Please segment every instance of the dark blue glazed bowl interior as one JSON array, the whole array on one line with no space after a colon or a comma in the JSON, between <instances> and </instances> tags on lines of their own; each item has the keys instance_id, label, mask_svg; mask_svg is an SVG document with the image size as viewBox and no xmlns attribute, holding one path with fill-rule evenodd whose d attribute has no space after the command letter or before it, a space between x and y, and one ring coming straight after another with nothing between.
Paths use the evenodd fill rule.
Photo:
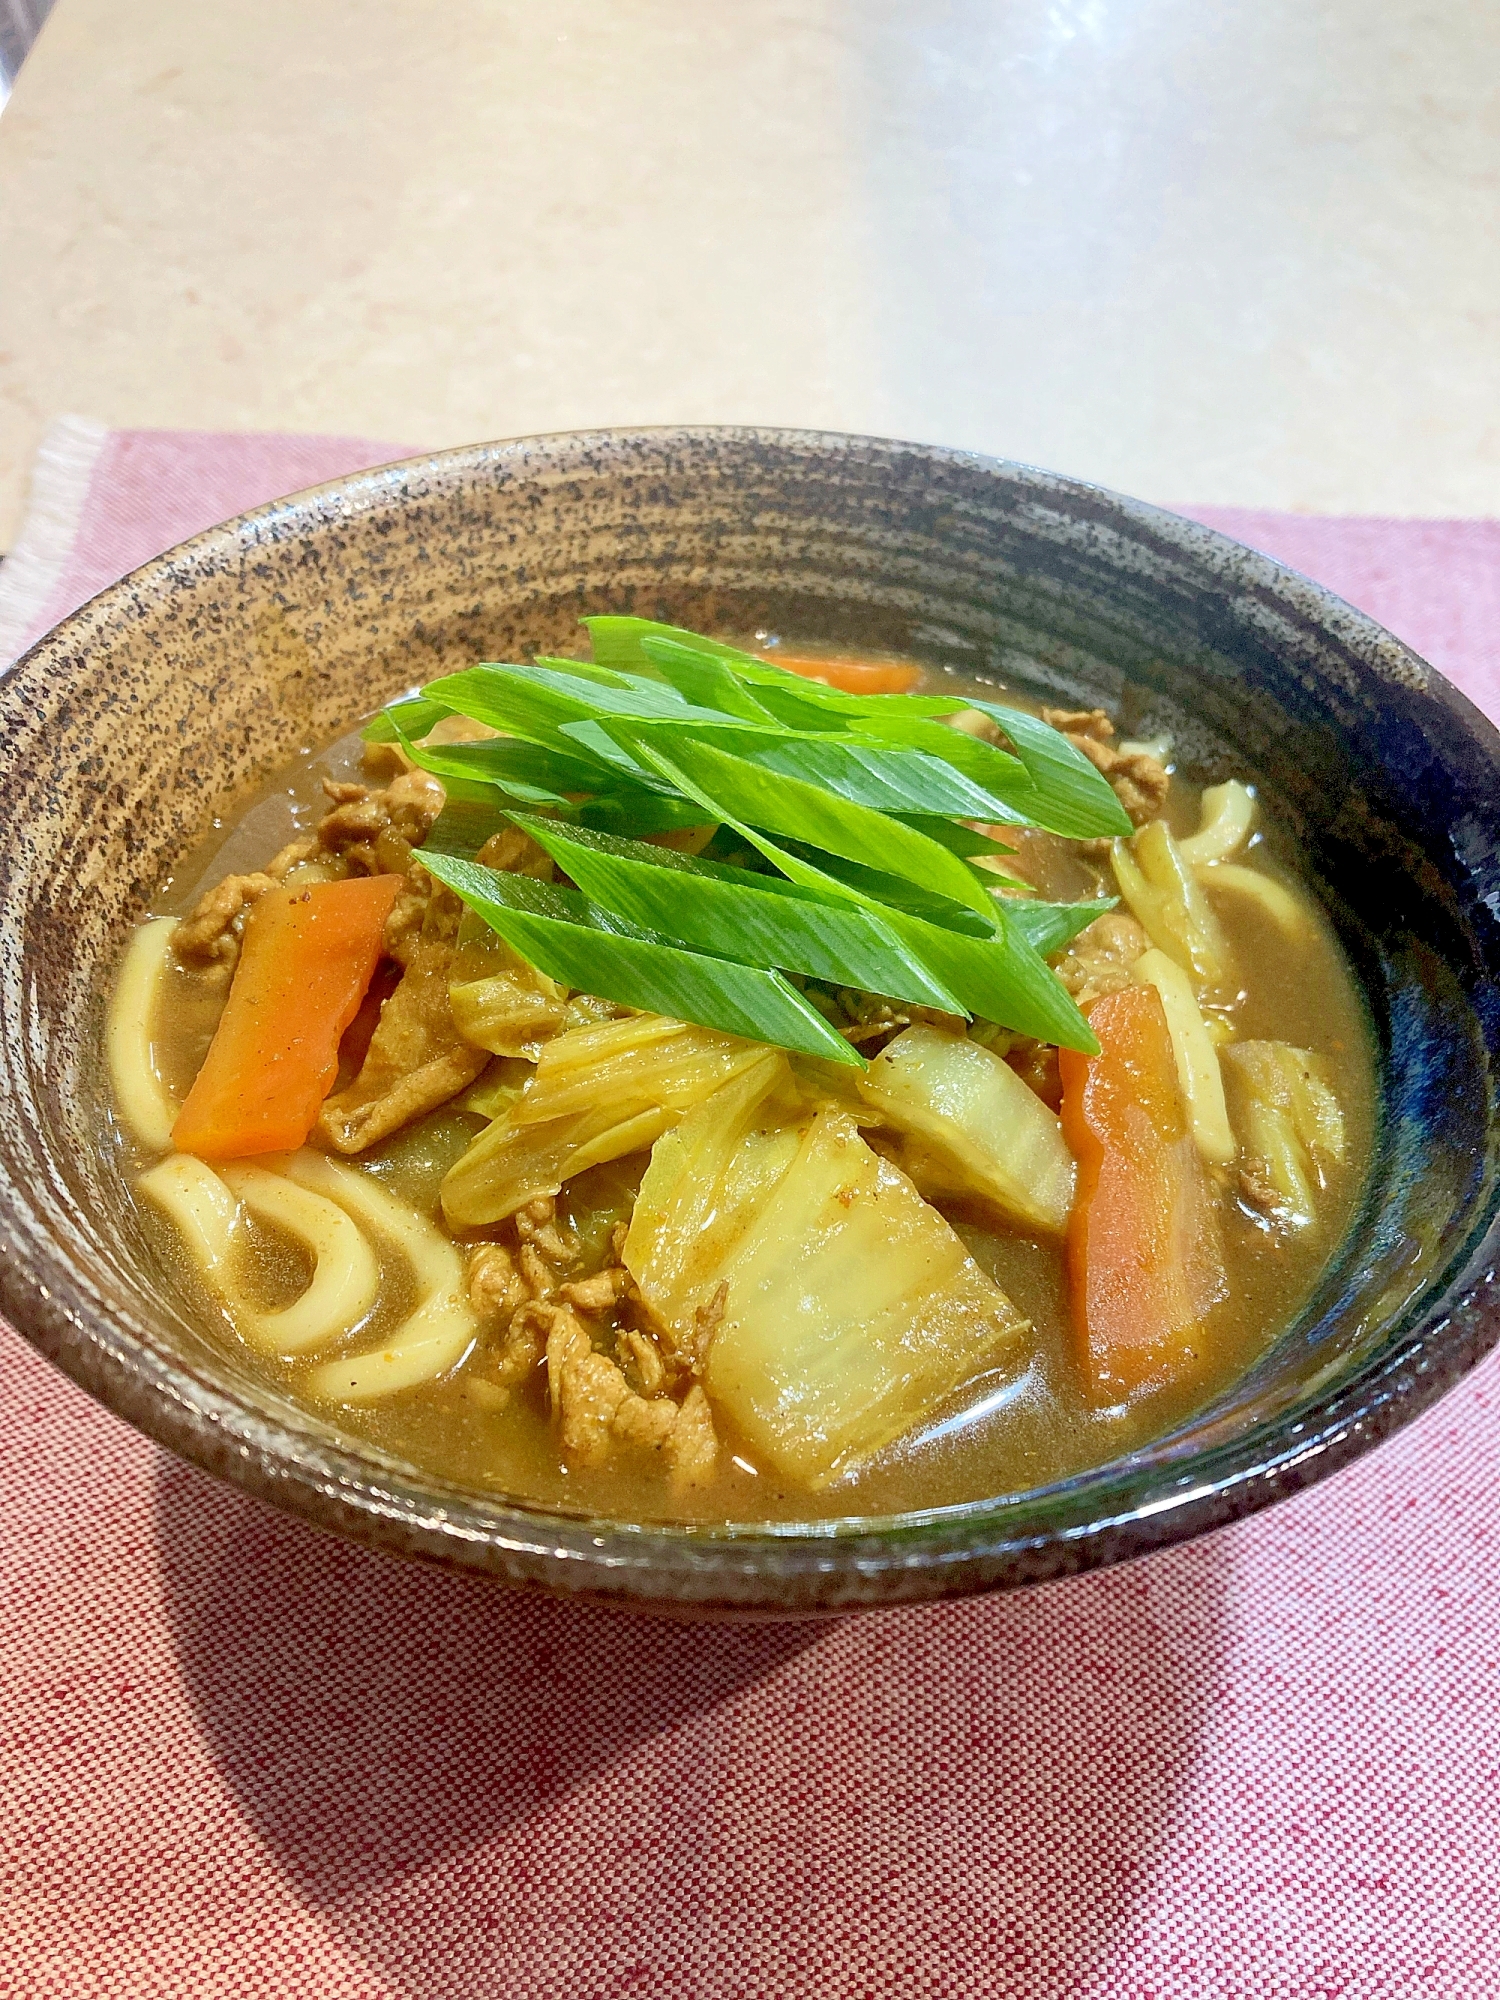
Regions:
<instances>
[{"instance_id":1,"label":"dark blue glazed bowl interior","mask_svg":"<svg viewBox=\"0 0 1500 2000\"><path fill-rule=\"evenodd\" d=\"M0 990L0 1233L4 1308L20 1329L122 1415L215 1472L342 1534L533 1586L665 1610L789 1615L1012 1585L1136 1554L1243 1514L1347 1462L1448 1388L1494 1341L1497 1128L1492 1077L1500 1026L1500 737L1463 697L1388 633L1305 578L1202 527L1073 481L957 452L816 434L710 430L591 434L474 448L354 477L216 529L103 594L0 681L0 783L13 811L0 845L0 946L38 971ZM582 609L638 611L709 630L759 628L887 647L1054 696L1130 705L1134 729L1169 728L1189 773L1205 780L1249 769L1305 851L1369 999L1382 1103L1363 1208L1313 1300L1247 1377L1187 1425L1130 1457L1046 1489L886 1520L684 1529L567 1516L447 1487L288 1405L206 1346L154 1276L124 1198L92 1154L81 1103L97 1085L98 989L126 928L214 802L283 760L288 730L324 740L380 700L452 666L569 644ZM128 801L96 774L88 748L103 730L140 773Z\"/></svg>"}]
</instances>

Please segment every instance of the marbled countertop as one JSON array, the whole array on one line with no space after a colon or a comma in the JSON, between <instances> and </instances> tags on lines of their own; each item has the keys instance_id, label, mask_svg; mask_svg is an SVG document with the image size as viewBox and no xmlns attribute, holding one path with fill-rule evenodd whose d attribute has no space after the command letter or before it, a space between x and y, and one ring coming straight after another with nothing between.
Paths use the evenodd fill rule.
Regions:
<instances>
[{"instance_id":1,"label":"marbled countertop","mask_svg":"<svg viewBox=\"0 0 1500 2000\"><path fill-rule=\"evenodd\" d=\"M1475 0L888 0L264 0L233 8L189 0L59 0L0 122L0 548L14 530L30 457L49 418L67 409L119 425L331 430L439 443L603 423L749 419L901 434L1028 458L1158 499L1405 514L1500 513L1499 8Z\"/></svg>"}]
</instances>

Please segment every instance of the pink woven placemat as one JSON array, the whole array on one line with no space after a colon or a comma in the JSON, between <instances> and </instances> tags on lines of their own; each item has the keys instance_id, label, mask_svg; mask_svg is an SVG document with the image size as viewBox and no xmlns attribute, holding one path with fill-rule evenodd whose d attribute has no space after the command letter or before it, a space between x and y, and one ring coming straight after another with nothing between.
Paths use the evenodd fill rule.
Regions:
<instances>
[{"instance_id":1,"label":"pink woven placemat","mask_svg":"<svg viewBox=\"0 0 1500 2000\"><path fill-rule=\"evenodd\" d=\"M1415 1995L1481 2000L1500 1992L1499 1361L1485 1365L1407 1432L1320 1488L1215 1536L1119 1570L1015 1596L805 1628L684 1628L510 1596L328 1541L163 1456L0 1331L0 1996L342 2000L588 2000L604 1995L832 2000L907 1994L1038 2000L1346 2000ZM99 434L68 531L54 506L46 617L192 529L299 483L392 454L360 441ZM1495 712L1500 524L1346 521L1202 510L1203 517L1312 571L1409 638Z\"/></svg>"}]
</instances>

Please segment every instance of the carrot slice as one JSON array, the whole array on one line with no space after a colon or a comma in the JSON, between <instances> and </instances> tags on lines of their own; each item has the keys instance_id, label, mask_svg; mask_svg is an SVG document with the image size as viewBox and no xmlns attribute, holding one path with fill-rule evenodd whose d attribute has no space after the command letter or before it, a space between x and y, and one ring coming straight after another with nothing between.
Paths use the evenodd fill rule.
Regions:
<instances>
[{"instance_id":1,"label":"carrot slice","mask_svg":"<svg viewBox=\"0 0 1500 2000\"><path fill-rule=\"evenodd\" d=\"M379 961L384 927L402 884L401 877L388 875L274 890L261 897L247 919L239 961L226 1005L208 1053L172 1130L176 1148L204 1159L232 1159L301 1146L337 1076L340 1040L358 1011Z\"/></svg>"},{"instance_id":2,"label":"carrot slice","mask_svg":"<svg viewBox=\"0 0 1500 2000\"><path fill-rule=\"evenodd\" d=\"M1093 1393L1099 1400L1118 1400L1138 1389L1184 1379L1202 1364L1204 1318L1226 1292L1217 1210L1182 1100L1165 1013L1155 988L1139 987L1099 998L1085 1012L1101 1047L1096 1057L1060 1050L1063 1131L1078 1163L1077 1189L1067 1237L1069 1289L1076 1338Z\"/></svg>"},{"instance_id":3,"label":"carrot slice","mask_svg":"<svg viewBox=\"0 0 1500 2000\"><path fill-rule=\"evenodd\" d=\"M911 692L922 679L922 669L914 665L839 656L806 656L787 654L778 649L768 657L768 662L810 679L814 679L846 692L861 694L898 694Z\"/></svg>"}]
</instances>

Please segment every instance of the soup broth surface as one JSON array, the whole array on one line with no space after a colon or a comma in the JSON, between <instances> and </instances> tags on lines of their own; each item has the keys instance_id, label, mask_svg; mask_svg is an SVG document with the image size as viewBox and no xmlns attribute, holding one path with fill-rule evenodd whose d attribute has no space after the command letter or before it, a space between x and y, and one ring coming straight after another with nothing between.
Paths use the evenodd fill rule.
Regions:
<instances>
[{"instance_id":1,"label":"soup broth surface","mask_svg":"<svg viewBox=\"0 0 1500 2000\"><path fill-rule=\"evenodd\" d=\"M1241 1377L1305 1305L1352 1219L1371 1152L1375 1111L1371 1041L1359 989L1292 844L1263 813L1246 860L1308 901L1309 921L1296 949L1255 900L1226 896L1217 906L1243 980L1233 1017L1238 1038L1284 1042L1319 1055L1346 1122L1345 1160L1327 1170L1313 1224L1294 1231L1272 1229L1226 1177L1218 1193L1229 1293L1208 1315L1200 1370L1189 1380L1103 1408L1089 1396L1070 1323L1062 1245L1026 1237L965 1204L940 1204L975 1259L1033 1323L1030 1364L982 1376L920 1428L821 1491L785 1479L759 1457L720 1411L718 1471L709 1483L676 1490L648 1457L621 1452L600 1468L568 1464L560 1454L542 1377L497 1410L476 1400L464 1371L367 1405L339 1409L337 1425L400 1459L462 1487L622 1519L749 1522L892 1514L1024 1491L1121 1456L1178 1425ZM322 780L358 780L362 745L357 731L322 749L306 747L253 798L222 814L162 887L153 914L179 918L222 876L254 869L326 809ZM486 1121L450 1103L358 1157L356 1165L441 1225L440 1182ZM141 1213L167 1285L243 1366L298 1401L314 1361L272 1357L242 1342L163 1215L143 1201ZM174 965L154 1027L158 1071L179 1098L188 1091L214 1034L224 987ZM602 1241L613 1222L627 1218L646 1152L592 1169L564 1188L559 1213L585 1240ZM310 1274L307 1254L268 1226L252 1223L250 1265L257 1301L270 1309L295 1299ZM1097 892L1099 861L1052 851L1032 872L1037 889L1058 900ZM367 1348L411 1309L410 1287L394 1258L377 1307L355 1343ZM1200 787L1176 771L1165 816L1174 834L1187 837L1200 826ZM928 686L1016 702L993 685L929 673ZM123 1133L115 1133L127 1172L146 1162Z\"/></svg>"}]
</instances>

